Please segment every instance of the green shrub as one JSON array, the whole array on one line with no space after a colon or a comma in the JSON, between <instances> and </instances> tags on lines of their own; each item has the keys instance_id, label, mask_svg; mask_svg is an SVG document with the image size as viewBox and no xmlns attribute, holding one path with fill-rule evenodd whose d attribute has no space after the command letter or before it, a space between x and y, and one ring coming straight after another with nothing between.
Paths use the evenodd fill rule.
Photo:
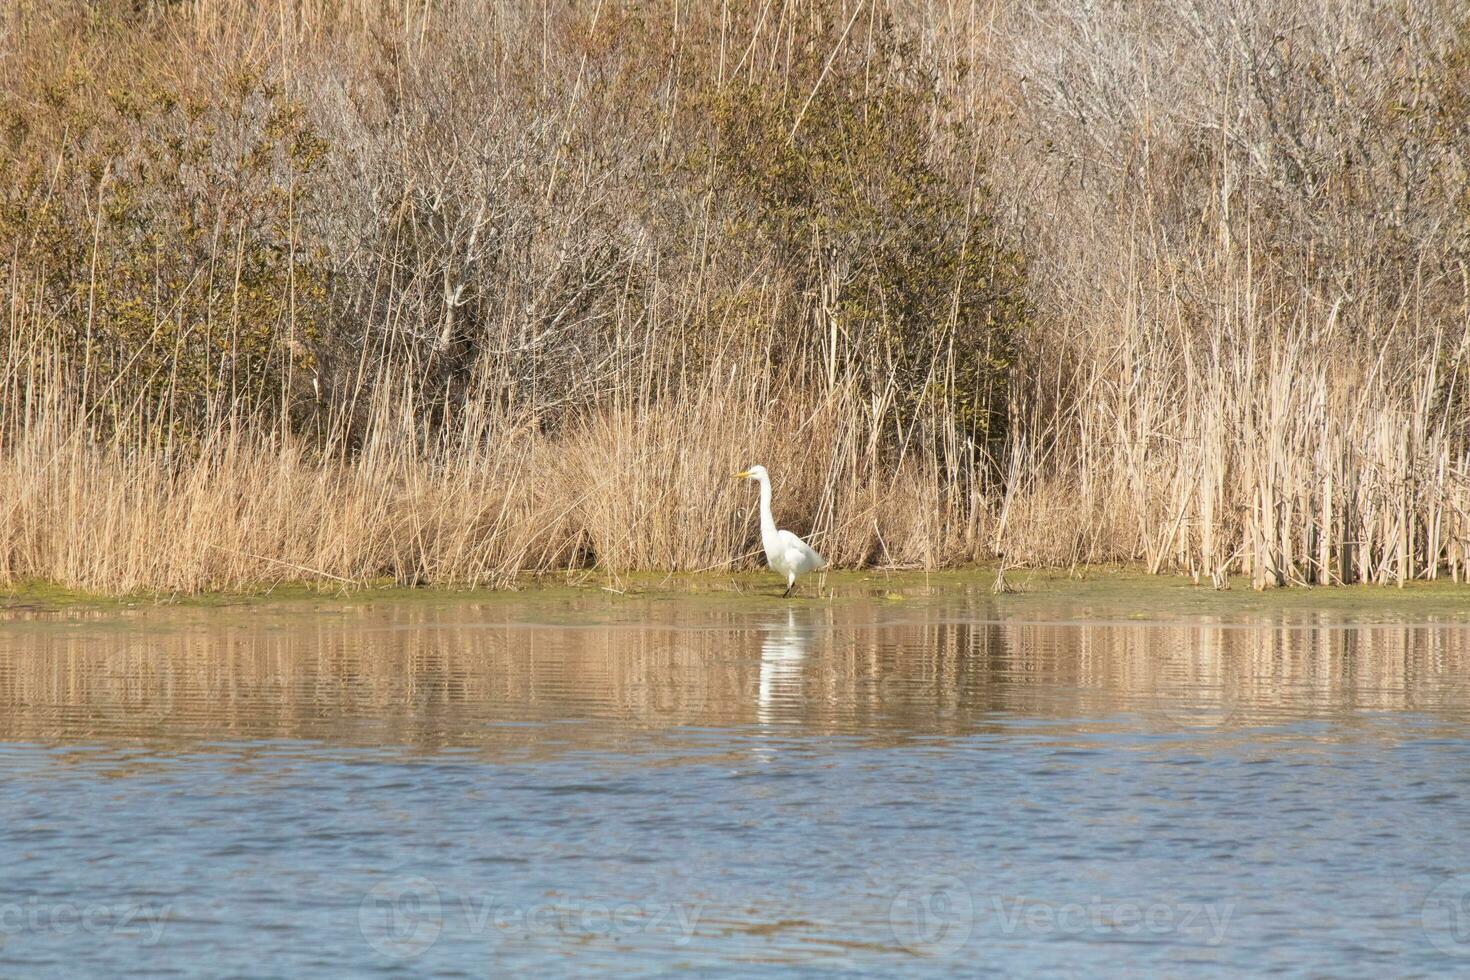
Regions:
<instances>
[{"instance_id":1,"label":"green shrub","mask_svg":"<svg viewBox=\"0 0 1470 980\"><path fill-rule=\"evenodd\" d=\"M32 74L33 83L0 94L0 264L8 281L25 281L23 295L42 310L51 338L39 338L58 348L95 401L98 422L111 427L129 421L184 429L225 412L274 412L305 389L327 305L327 272L300 231L316 202L312 181L326 148L305 122L302 107L245 67L229 73L228 83L208 91L192 91L162 69L145 31L105 19L89 23L66 70Z\"/></svg>"},{"instance_id":2,"label":"green shrub","mask_svg":"<svg viewBox=\"0 0 1470 980\"><path fill-rule=\"evenodd\" d=\"M944 123L951 110L920 54L885 21L862 39L868 50L840 40L843 21L830 17L824 31L795 45L784 74L737 80L708 95L702 104L710 119L708 150L692 163L711 175L718 213L730 215L723 231L746 250L768 255L789 277L798 295L816 301L811 332L843 335L845 356L876 389L895 383L897 404L906 419L943 404L979 439L998 436L1016 329L1026 315L1024 266L1018 253L1005 245L993 217L983 158L970 135ZM808 355L824 342L820 336L808 336Z\"/></svg>"}]
</instances>

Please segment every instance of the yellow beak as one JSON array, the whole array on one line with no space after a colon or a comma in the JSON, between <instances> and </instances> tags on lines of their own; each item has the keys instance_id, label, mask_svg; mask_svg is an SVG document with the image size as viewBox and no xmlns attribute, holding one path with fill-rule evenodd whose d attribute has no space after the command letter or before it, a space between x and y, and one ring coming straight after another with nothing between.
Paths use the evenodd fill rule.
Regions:
<instances>
[{"instance_id":1,"label":"yellow beak","mask_svg":"<svg viewBox=\"0 0 1470 980\"><path fill-rule=\"evenodd\" d=\"M732 474L732 478L737 479L748 478L750 475L749 471L743 471Z\"/></svg>"}]
</instances>

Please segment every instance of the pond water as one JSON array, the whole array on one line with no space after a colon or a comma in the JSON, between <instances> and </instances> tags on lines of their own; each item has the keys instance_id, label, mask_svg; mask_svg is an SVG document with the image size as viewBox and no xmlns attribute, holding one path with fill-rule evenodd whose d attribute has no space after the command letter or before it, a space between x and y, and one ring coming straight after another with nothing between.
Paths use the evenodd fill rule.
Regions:
<instances>
[{"instance_id":1,"label":"pond water","mask_svg":"<svg viewBox=\"0 0 1470 980\"><path fill-rule=\"evenodd\" d=\"M1007 604L978 591L952 590L910 601L478 600L319 602L98 614L10 614L0 633L0 976L263 975L707 974L1202 973L1428 974L1470 969L1470 629L1461 619L1409 623L1297 612L1230 621L1094 619L1067 605Z\"/></svg>"}]
</instances>

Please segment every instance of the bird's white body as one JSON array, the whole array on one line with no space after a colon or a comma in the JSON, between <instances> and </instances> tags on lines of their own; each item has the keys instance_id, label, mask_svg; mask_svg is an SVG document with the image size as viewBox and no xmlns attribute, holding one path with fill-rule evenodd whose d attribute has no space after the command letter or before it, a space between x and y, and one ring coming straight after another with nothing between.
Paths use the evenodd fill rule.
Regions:
<instances>
[{"instance_id":1,"label":"bird's white body","mask_svg":"<svg viewBox=\"0 0 1470 980\"><path fill-rule=\"evenodd\" d=\"M762 543L769 567L787 579L786 595L791 595L797 578L812 571L823 570L827 566L823 557L792 532L776 528L771 509L771 485L768 473L763 466L757 465L737 475L760 483L760 511Z\"/></svg>"}]
</instances>

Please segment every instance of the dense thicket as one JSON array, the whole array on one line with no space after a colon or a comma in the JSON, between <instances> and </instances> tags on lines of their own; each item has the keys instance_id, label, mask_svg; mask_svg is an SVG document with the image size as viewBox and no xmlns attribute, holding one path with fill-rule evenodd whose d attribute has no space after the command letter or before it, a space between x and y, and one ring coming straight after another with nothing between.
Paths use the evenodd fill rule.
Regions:
<instances>
[{"instance_id":1,"label":"dense thicket","mask_svg":"<svg viewBox=\"0 0 1470 980\"><path fill-rule=\"evenodd\" d=\"M1304 0L1130 3L788 0L754 5L346 0L140 2L15 3L0 13L0 266L10 296L0 392L0 572L110 588L210 588L278 578L504 581L519 571L573 566L705 568L740 560L751 541L748 500L722 476L759 458L774 471L785 513L839 563L944 564L993 557L1044 564L1137 559L1215 579L1248 571L1257 585L1458 575L1470 559L1470 324L1470 20L1449 0L1351 1L1329 18Z\"/></svg>"}]
</instances>

